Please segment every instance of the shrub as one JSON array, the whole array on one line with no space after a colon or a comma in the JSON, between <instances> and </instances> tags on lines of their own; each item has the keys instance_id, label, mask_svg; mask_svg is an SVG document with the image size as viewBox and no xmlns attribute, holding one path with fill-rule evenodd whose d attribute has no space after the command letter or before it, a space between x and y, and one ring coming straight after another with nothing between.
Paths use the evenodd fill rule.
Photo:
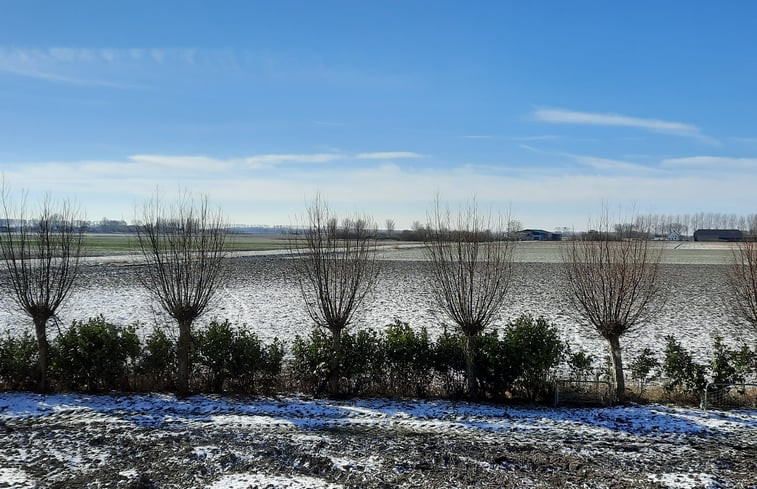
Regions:
<instances>
[{"instance_id":1,"label":"shrub","mask_svg":"<svg viewBox=\"0 0 757 489\"><path fill-rule=\"evenodd\" d=\"M646 382L654 378L655 374L654 370L660 366L660 363L650 348L644 348L634 360L630 363L631 374L632 378L638 382L640 392L643 392L644 388Z\"/></svg>"},{"instance_id":2,"label":"shrub","mask_svg":"<svg viewBox=\"0 0 757 489\"><path fill-rule=\"evenodd\" d=\"M530 400L535 400L547 394L550 386L549 372L560 363L566 348L565 344L560 341L558 330L544 319L523 315L507 325L501 338L495 331L473 338L474 362L478 385L482 393L488 397L496 399L502 398L515 389L521 392ZM462 395L465 389L465 361L464 352L465 338L460 335L451 334L445 330L435 343L434 368L447 394L454 397Z\"/></svg>"},{"instance_id":3,"label":"shrub","mask_svg":"<svg viewBox=\"0 0 757 489\"><path fill-rule=\"evenodd\" d=\"M32 389L37 384L38 378L38 348L36 340L26 332L23 336L16 338L8 336L0 340L0 383L11 389Z\"/></svg>"},{"instance_id":4,"label":"shrub","mask_svg":"<svg viewBox=\"0 0 757 489\"><path fill-rule=\"evenodd\" d=\"M561 362L566 350L565 344L559 339L559 333L555 327L542 317L534 319L531 315L522 315L505 327L504 338L504 356L500 360L505 366L509 367L508 374L517 378L516 387L526 394L527 398L532 401L542 398L549 393L550 385L549 373Z\"/></svg>"},{"instance_id":5,"label":"shrub","mask_svg":"<svg viewBox=\"0 0 757 489\"><path fill-rule=\"evenodd\" d=\"M571 374L571 378L574 380L586 380L591 374L593 370L593 366L596 359L593 355L580 351L574 353L567 351L567 364Z\"/></svg>"},{"instance_id":6,"label":"shrub","mask_svg":"<svg viewBox=\"0 0 757 489\"><path fill-rule=\"evenodd\" d=\"M238 393L256 393L259 389L270 393L278 379L284 354L284 345L277 340L266 347L253 332L235 330L227 320L223 322L212 321L205 330L198 332L194 337L196 362L199 371L198 375L210 391L220 393L226 388Z\"/></svg>"},{"instance_id":7,"label":"shrub","mask_svg":"<svg viewBox=\"0 0 757 489\"><path fill-rule=\"evenodd\" d=\"M706 371L705 367L694 362L690 353L684 349L682 345L671 335L665 337L666 343L665 356L662 370L667 380L664 384L664 390L669 393L674 392L681 392L687 394L701 393L705 388L707 383L705 375Z\"/></svg>"},{"instance_id":8,"label":"shrub","mask_svg":"<svg viewBox=\"0 0 757 489\"><path fill-rule=\"evenodd\" d=\"M426 329L416 332L406 323L396 321L381 332L370 330L360 330L354 333L341 333L341 357L339 367L339 391L343 394L373 394L419 396L427 395L432 382L435 364L434 345L430 342ZM330 334L316 328L307 338L297 337L294 343L292 369L301 389L319 394L332 376L332 361L334 353Z\"/></svg>"},{"instance_id":9,"label":"shrub","mask_svg":"<svg viewBox=\"0 0 757 489\"><path fill-rule=\"evenodd\" d=\"M100 316L84 322L74 321L69 329L57 337L52 348L52 371L62 384L72 389L91 391L97 391L128 388L128 376L140 352L139 340L133 326L121 328L105 321L104 317Z\"/></svg>"},{"instance_id":10,"label":"shrub","mask_svg":"<svg viewBox=\"0 0 757 489\"><path fill-rule=\"evenodd\" d=\"M253 333L243 330L237 333L233 339L227 373L229 380L229 386L232 391L243 393L273 392L278 382L281 373L284 354L284 344L277 339L265 346L260 339Z\"/></svg>"},{"instance_id":11,"label":"shrub","mask_svg":"<svg viewBox=\"0 0 757 489\"><path fill-rule=\"evenodd\" d=\"M160 329L155 329L146 339L139 360L137 367L137 372L147 380L149 389L161 390L172 389L176 371L176 356L175 343L166 334L164 330Z\"/></svg>"},{"instance_id":12,"label":"shrub","mask_svg":"<svg viewBox=\"0 0 757 489\"><path fill-rule=\"evenodd\" d=\"M300 389L307 392L319 392L324 386L330 374L330 360L333 354L330 336L320 329L314 329L308 337L304 338L297 335L294 340L292 350L293 356L292 371Z\"/></svg>"},{"instance_id":13,"label":"shrub","mask_svg":"<svg viewBox=\"0 0 757 489\"><path fill-rule=\"evenodd\" d=\"M384 337L381 333L373 330L359 330L355 334L342 334L342 354L339 368L340 376L340 393L355 395L361 394L374 393L386 386L385 378L386 370L385 366L386 356Z\"/></svg>"},{"instance_id":14,"label":"shrub","mask_svg":"<svg viewBox=\"0 0 757 489\"><path fill-rule=\"evenodd\" d=\"M382 335L373 330L361 330L354 334L347 332L341 333L341 356L338 368L339 376L339 394L363 394L382 389L385 379L384 370L385 352ZM333 347L331 335L320 329L314 329L307 338L297 336L293 345L294 360L292 366L293 372L301 390L319 395L325 388L332 375L332 360L336 354Z\"/></svg>"},{"instance_id":15,"label":"shrub","mask_svg":"<svg viewBox=\"0 0 757 489\"><path fill-rule=\"evenodd\" d=\"M193 343L195 347L193 363L198 377L205 380L204 384L209 391L217 393L222 392L224 382L230 373L229 368L234 340L234 333L228 320L222 322L212 321L205 330L201 330L193 335Z\"/></svg>"},{"instance_id":16,"label":"shrub","mask_svg":"<svg viewBox=\"0 0 757 489\"><path fill-rule=\"evenodd\" d=\"M464 349L464 340L462 336L458 334L452 334L445 327L442 333L437 339L433 347L433 356L432 360L434 372L439 376L442 389L449 397L461 397L465 392L465 371L466 367Z\"/></svg>"},{"instance_id":17,"label":"shrub","mask_svg":"<svg viewBox=\"0 0 757 489\"><path fill-rule=\"evenodd\" d=\"M385 333L385 339L382 343L385 351L384 355L389 378L388 380L390 392L401 395L408 395L421 397L427 395L433 376L434 353L432 344L429 339L427 330L423 328L418 334L406 323L397 320L392 324L387 326Z\"/></svg>"},{"instance_id":18,"label":"shrub","mask_svg":"<svg viewBox=\"0 0 757 489\"><path fill-rule=\"evenodd\" d=\"M503 398L507 391L511 390L514 382L523 373L521 358L513 354L506 339L500 339L496 331L491 332L477 337L474 344L476 373L478 377L478 382L484 394L492 398ZM462 347L463 338L460 338Z\"/></svg>"},{"instance_id":19,"label":"shrub","mask_svg":"<svg viewBox=\"0 0 757 489\"><path fill-rule=\"evenodd\" d=\"M733 384L738 383L744 383L751 373L755 359L755 355L745 343L737 350L731 350L723 342L723 338L717 334L713 338L713 345L710 363L713 383Z\"/></svg>"},{"instance_id":20,"label":"shrub","mask_svg":"<svg viewBox=\"0 0 757 489\"><path fill-rule=\"evenodd\" d=\"M504 398L516 379L522 372L521 364L514 361L505 341L500 339L498 333L494 331L482 335L471 337L474 359L474 369L479 390L482 395L491 398L499 399ZM452 397L460 397L464 395L466 390L466 377L465 347L466 337L461 334L451 334L445 329L434 345L433 365L446 395Z\"/></svg>"}]
</instances>

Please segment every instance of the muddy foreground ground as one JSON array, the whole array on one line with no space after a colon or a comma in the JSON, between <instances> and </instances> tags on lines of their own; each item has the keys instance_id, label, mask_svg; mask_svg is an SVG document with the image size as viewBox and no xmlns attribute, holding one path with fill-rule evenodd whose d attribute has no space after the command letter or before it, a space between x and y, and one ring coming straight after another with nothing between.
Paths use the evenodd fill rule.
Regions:
<instances>
[{"instance_id":1,"label":"muddy foreground ground","mask_svg":"<svg viewBox=\"0 0 757 489\"><path fill-rule=\"evenodd\" d=\"M742 488L757 487L757 411L722 412L652 406L593 409L507 407L440 401L315 401L303 398L269 399L236 399L197 397L182 400L169 396L98 396L64 395L46 396L0 393L0 487L121 488L382 487L675 487Z\"/></svg>"}]
</instances>

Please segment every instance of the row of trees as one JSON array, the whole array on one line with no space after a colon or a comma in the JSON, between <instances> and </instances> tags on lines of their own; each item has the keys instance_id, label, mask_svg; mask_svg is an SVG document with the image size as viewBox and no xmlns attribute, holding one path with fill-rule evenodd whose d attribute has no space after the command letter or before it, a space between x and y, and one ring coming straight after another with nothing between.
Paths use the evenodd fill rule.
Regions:
<instances>
[{"instance_id":1,"label":"row of trees","mask_svg":"<svg viewBox=\"0 0 757 489\"><path fill-rule=\"evenodd\" d=\"M456 326L464 338L467 394L474 399L479 390L474 351L482 334L501 316L512 281L513 241L506 239L510 216L495 216L481 211L475 200L454 213L437 198L424 233L426 255L431 265L430 291L438 309ZM188 393L192 325L205 311L226 279L226 233L222 213L211 209L206 198L195 201L188 195L168 207L156 196L144 205L142 223L137 229L138 243L147 267L139 276L143 286L178 324L176 388L181 393ZM290 240L291 261L307 311L316 327L329 333L333 354L323 388L338 394L342 336L379 282L381 268L378 256L376 225L365 215L339 221L323 199L318 197L309 205L302 226L305 231ZM660 249L651 247L649 241L633 239L574 240L563 246L563 272L567 295L577 313L607 341L614 371L616 400L623 401L625 392L621 337L650 319L664 295L660 282ZM35 227L0 231L0 251L6 270L2 284L4 294L33 320L39 350L40 390L47 389L46 374L48 357L47 326L75 283L83 250L83 230L70 202L56 206L47 198L42 203ZM729 276L734 306L741 317L757 329L757 245L750 241L738 244ZM5 186L0 194L6 219L24 217L26 206L24 198L15 208ZM606 210L595 227L598 233L616 236L617 231Z\"/></svg>"}]
</instances>

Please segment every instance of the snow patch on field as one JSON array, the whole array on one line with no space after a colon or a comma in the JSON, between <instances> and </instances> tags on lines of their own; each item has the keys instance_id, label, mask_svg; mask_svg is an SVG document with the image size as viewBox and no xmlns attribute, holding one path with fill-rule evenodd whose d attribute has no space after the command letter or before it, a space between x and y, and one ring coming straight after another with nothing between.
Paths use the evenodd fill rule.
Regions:
<instances>
[{"instance_id":1,"label":"snow patch on field","mask_svg":"<svg viewBox=\"0 0 757 489\"><path fill-rule=\"evenodd\" d=\"M329 483L313 477L301 476L295 476L289 477L261 474L231 474L224 476L208 487L211 489L247 489L251 487L291 489L338 489L344 486Z\"/></svg>"},{"instance_id":2,"label":"snow patch on field","mask_svg":"<svg viewBox=\"0 0 757 489\"><path fill-rule=\"evenodd\" d=\"M717 489L723 486L716 478L709 474L697 473L668 473L664 474L650 474L649 477L652 481L656 482L669 489L693 489L697 488L710 489Z\"/></svg>"},{"instance_id":3,"label":"snow patch on field","mask_svg":"<svg viewBox=\"0 0 757 489\"><path fill-rule=\"evenodd\" d=\"M16 489L31 489L36 487L36 484L28 478L26 474L23 470L16 468L0 468L0 487L10 487Z\"/></svg>"}]
</instances>

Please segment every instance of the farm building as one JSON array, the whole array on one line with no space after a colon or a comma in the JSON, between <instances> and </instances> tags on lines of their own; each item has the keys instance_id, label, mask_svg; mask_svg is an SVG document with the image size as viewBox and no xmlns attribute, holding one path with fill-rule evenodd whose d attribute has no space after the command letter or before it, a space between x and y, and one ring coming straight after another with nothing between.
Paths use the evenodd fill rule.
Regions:
<instances>
[{"instance_id":1,"label":"farm building","mask_svg":"<svg viewBox=\"0 0 757 489\"><path fill-rule=\"evenodd\" d=\"M674 230L666 234L655 234L652 240L659 241L685 241L688 239L683 235L677 231Z\"/></svg>"},{"instance_id":2,"label":"farm building","mask_svg":"<svg viewBox=\"0 0 757 489\"><path fill-rule=\"evenodd\" d=\"M526 241L560 241L562 238L562 234L558 233L553 233L548 231L536 229L526 229L519 232L519 239Z\"/></svg>"},{"instance_id":3,"label":"farm building","mask_svg":"<svg viewBox=\"0 0 757 489\"><path fill-rule=\"evenodd\" d=\"M734 229L699 229L694 232L694 241L711 242L732 242L741 241L743 238L743 234L740 230Z\"/></svg>"}]
</instances>

